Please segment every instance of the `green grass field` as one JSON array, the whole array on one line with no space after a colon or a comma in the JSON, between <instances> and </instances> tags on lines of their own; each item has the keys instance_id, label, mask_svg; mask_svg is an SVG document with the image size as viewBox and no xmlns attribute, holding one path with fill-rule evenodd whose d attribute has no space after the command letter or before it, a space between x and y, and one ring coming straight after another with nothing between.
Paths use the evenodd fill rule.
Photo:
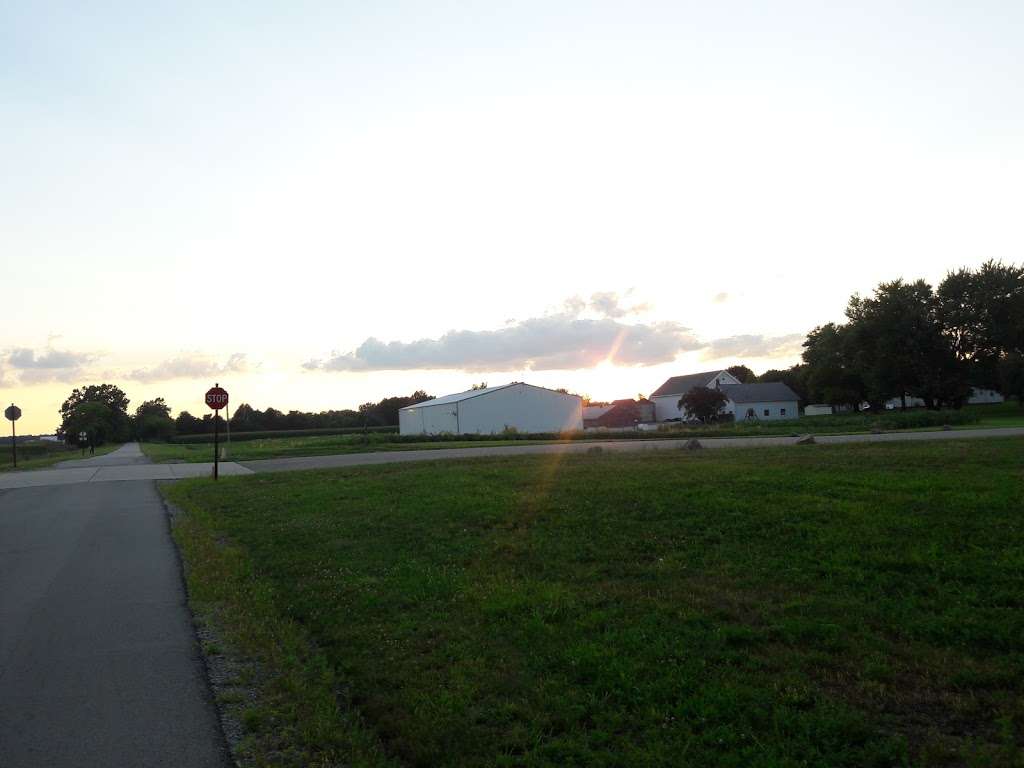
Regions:
<instances>
[{"instance_id":1,"label":"green grass field","mask_svg":"<svg viewBox=\"0 0 1024 768\"><path fill-rule=\"evenodd\" d=\"M834 434L864 432L877 428L888 430L935 429L948 422L956 428L1024 426L1024 411L1015 404L966 408L963 412L944 412L936 414L921 410L906 413L890 412L883 414L841 414L784 421L751 423L730 423L697 427L680 425L654 432L591 432L571 436L574 440L645 439L704 437L740 437L803 434ZM285 437L262 437L252 440L237 440L231 443L229 458L241 461L276 458L385 451L512 445L558 441L556 436L459 436L455 435L402 437L396 434L372 433ZM212 460L213 446L208 443L145 443L141 448L154 462L207 462Z\"/></svg>"},{"instance_id":2,"label":"green grass field","mask_svg":"<svg viewBox=\"0 0 1024 768\"><path fill-rule=\"evenodd\" d=\"M39 469L50 467L59 462L63 461L83 458L81 451L76 449L69 450L64 444L48 441L32 441L25 443L18 443L17 447L18 455L18 470ZM0 471L9 471L14 469L10 443L0 447ZM120 444L113 444L98 447L94 455L101 455L111 452L120 446ZM88 451L84 457L89 458Z\"/></svg>"},{"instance_id":3,"label":"green grass field","mask_svg":"<svg viewBox=\"0 0 1024 768\"><path fill-rule=\"evenodd\" d=\"M373 439L377 437L394 437L389 435L371 436L369 441L357 439L363 436L341 435L269 438L231 443L229 455L231 461L245 461L262 459L386 451L513 445L519 445L546 441L512 440L497 439L482 441L453 440L441 442L400 442ZM143 443L140 448L153 461L159 463L171 461L196 462L211 462L213 457L213 444Z\"/></svg>"},{"instance_id":4,"label":"green grass field","mask_svg":"<svg viewBox=\"0 0 1024 768\"><path fill-rule=\"evenodd\" d=\"M1024 760L1024 440L996 440L648 454L596 454L397 465L176 483L164 492L186 511L174 528L189 567L190 596L199 614L221 625L228 643L264 662L261 696L246 712L247 751L257 764L383 766L1020 766Z\"/></svg>"}]
</instances>

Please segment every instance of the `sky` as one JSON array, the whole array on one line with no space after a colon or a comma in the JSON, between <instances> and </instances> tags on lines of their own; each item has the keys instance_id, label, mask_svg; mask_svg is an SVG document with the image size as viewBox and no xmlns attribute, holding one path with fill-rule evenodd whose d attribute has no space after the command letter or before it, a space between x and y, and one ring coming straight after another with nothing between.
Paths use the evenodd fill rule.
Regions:
<instances>
[{"instance_id":1,"label":"sky","mask_svg":"<svg viewBox=\"0 0 1024 768\"><path fill-rule=\"evenodd\" d=\"M53 431L59 406L75 385L116 382L136 404L163 395L175 411L204 412L203 393L216 381L229 390L233 404L320 411L424 389L436 395L519 380L607 399L650 393L668 376L744 363L757 371L797 363L804 334L818 324L841 319L848 297L894 277L940 281L948 270L993 259L1024 261L1024 4L1017 2L527 2L61 3L0 1L0 267L4 321L0 325L0 402L22 406L21 433Z\"/></svg>"}]
</instances>

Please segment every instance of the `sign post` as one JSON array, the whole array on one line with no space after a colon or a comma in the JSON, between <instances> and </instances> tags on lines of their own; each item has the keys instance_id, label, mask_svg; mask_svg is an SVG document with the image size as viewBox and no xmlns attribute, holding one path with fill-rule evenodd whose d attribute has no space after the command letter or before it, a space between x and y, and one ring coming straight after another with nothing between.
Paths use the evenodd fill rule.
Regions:
<instances>
[{"instance_id":1,"label":"sign post","mask_svg":"<svg viewBox=\"0 0 1024 768\"><path fill-rule=\"evenodd\" d=\"M5 411L6 418L11 421L12 437L11 443L12 449L12 455L13 467L17 469L16 434L15 423L22 415L21 409L12 403Z\"/></svg>"},{"instance_id":2,"label":"sign post","mask_svg":"<svg viewBox=\"0 0 1024 768\"><path fill-rule=\"evenodd\" d=\"M220 420L218 411L228 405L228 392L218 386L220 385L216 383L214 387L207 391L205 398L206 404L215 411L214 416L214 461L213 477L216 481L219 476L219 422Z\"/></svg>"}]
</instances>

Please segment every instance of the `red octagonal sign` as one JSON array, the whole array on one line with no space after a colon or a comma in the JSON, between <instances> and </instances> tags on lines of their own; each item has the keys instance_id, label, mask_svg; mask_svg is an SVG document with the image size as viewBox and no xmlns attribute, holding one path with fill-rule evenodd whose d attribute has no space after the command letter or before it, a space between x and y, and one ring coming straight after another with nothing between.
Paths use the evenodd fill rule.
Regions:
<instances>
[{"instance_id":1,"label":"red octagonal sign","mask_svg":"<svg viewBox=\"0 0 1024 768\"><path fill-rule=\"evenodd\" d=\"M211 409L218 410L225 407L228 403L228 392L222 388L216 386L207 391L205 398L206 403Z\"/></svg>"}]
</instances>

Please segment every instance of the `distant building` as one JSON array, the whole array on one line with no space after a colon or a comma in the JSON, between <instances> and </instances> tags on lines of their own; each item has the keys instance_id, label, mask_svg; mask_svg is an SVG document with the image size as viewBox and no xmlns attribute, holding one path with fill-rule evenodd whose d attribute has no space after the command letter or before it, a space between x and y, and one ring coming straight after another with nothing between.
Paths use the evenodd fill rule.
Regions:
<instances>
[{"instance_id":1,"label":"distant building","mask_svg":"<svg viewBox=\"0 0 1024 768\"><path fill-rule=\"evenodd\" d=\"M728 398L722 413L732 414L737 421L748 419L771 420L799 418L799 398L788 386L780 382L744 384L726 370L720 370L674 377L669 379L651 394L651 399L655 405L655 417L657 421L684 420L690 417L678 404L683 395L697 387L718 389Z\"/></svg>"},{"instance_id":2,"label":"distant building","mask_svg":"<svg viewBox=\"0 0 1024 768\"><path fill-rule=\"evenodd\" d=\"M828 404L808 404L804 410L804 415L809 416L830 415L834 413L834 409L832 405Z\"/></svg>"},{"instance_id":3,"label":"distant building","mask_svg":"<svg viewBox=\"0 0 1024 768\"><path fill-rule=\"evenodd\" d=\"M751 420L778 420L799 418L799 398L787 385L781 382L739 384L722 386L721 389L729 400L736 421Z\"/></svg>"},{"instance_id":4,"label":"distant building","mask_svg":"<svg viewBox=\"0 0 1024 768\"><path fill-rule=\"evenodd\" d=\"M966 404L994 404L1004 402L1004 397L997 391L991 389L975 387L972 386ZM906 408L926 407L926 403L924 399L907 394L906 399ZM903 398L897 397L887 400L884 405L886 409L891 410L901 409L903 405Z\"/></svg>"},{"instance_id":5,"label":"distant building","mask_svg":"<svg viewBox=\"0 0 1024 768\"><path fill-rule=\"evenodd\" d=\"M584 408L583 419L584 428L605 428L612 429L635 428L638 424L654 422L655 403L645 399L638 401L630 399L615 400L610 406L597 407L588 414L589 408Z\"/></svg>"},{"instance_id":6,"label":"distant building","mask_svg":"<svg viewBox=\"0 0 1024 768\"><path fill-rule=\"evenodd\" d=\"M681 397L692 389L699 387L704 387L715 389L730 384L740 384L739 380L727 371L719 370L673 377L667 380L651 394L650 399L655 405L655 421L683 420L688 416L677 404Z\"/></svg>"},{"instance_id":7,"label":"distant building","mask_svg":"<svg viewBox=\"0 0 1024 768\"><path fill-rule=\"evenodd\" d=\"M453 394L411 405L399 410L399 426L401 435L472 434L497 434L507 430L515 430L522 433L553 433L582 430L582 402L581 397L519 382Z\"/></svg>"}]
</instances>

